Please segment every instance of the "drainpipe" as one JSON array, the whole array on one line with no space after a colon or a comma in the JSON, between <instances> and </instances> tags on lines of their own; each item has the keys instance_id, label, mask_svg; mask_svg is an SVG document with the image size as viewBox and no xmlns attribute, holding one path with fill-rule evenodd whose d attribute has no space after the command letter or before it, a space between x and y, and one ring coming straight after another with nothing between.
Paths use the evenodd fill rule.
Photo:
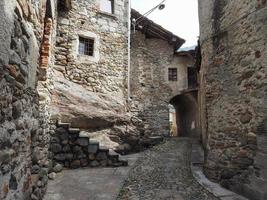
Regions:
<instances>
[{"instance_id":1,"label":"drainpipe","mask_svg":"<svg viewBox=\"0 0 267 200\"><path fill-rule=\"evenodd\" d=\"M131 51L130 52L131 44L130 46L131 38L131 0L129 0L128 7L128 105L130 101L131 92L130 83L130 73L131 67L130 68L131 61L130 63L131 59L130 55Z\"/></svg>"}]
</instances>

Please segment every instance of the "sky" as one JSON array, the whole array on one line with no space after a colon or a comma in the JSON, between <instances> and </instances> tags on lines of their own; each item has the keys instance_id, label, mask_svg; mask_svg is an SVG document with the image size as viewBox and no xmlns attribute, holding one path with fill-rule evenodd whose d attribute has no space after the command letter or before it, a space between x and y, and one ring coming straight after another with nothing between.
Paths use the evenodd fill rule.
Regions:
<instances>
[{"instance_id":1,"label":"sky","mask_svg":"<svg viewBox=\"0 0 267 200\"><path fill-rule=\"evenodd\" d=\"M198 5L197 0L166 0L164 3L166 7L162 10L156 10L147 17L152 20L166 29L170 31L176 35L186 40L186 43L181 47L189 47L197 44L197 39L199 35L198 9ZM155 6L159 4L163 0L131 0L131 6L136 10L142 14L146 13L148 11Z\"/></svg>"}]
</instances>

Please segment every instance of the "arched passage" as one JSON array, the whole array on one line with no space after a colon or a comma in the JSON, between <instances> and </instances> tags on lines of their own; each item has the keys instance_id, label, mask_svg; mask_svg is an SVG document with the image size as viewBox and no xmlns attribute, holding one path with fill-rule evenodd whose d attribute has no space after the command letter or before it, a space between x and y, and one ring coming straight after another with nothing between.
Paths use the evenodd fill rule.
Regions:
<instances>
[{"instance_id":1,"label":"arched passage","mask_svg":"<svg viewBox=\"0 0 267 200\"><path fill-rule=\"evenodd\" d=\"M197 120L198 114L197 97L197 93L198 92L194 91L193 92L185 93L174 97L170 100L170 104L175 108L175 116L176 128L177 132L172 135L176 136L185 137L200 138L198 127L198 118Z\"/></svg>"}]
</instances>

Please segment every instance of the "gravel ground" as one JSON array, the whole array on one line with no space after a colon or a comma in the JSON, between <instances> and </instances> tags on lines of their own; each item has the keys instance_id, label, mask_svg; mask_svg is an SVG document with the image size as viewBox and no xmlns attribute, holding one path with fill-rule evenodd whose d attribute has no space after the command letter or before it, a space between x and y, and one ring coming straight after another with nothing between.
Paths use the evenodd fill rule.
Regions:
<instances>
[{"instance_id":1,"label":"gravel ground","mask_svg":"<svg viewBox=\"0 0 267 200\"><path fill-rule=\"evenodd\" d=\"M160 200L158 199L167 200L218 200L195 181L191 173L190 166L190 153L191 149L190 140L186 138L171 138L162 144L142 153L135 165L131 170L128 177L123 186L117 199L118 200Z\"/></svg>"}]
</instances>

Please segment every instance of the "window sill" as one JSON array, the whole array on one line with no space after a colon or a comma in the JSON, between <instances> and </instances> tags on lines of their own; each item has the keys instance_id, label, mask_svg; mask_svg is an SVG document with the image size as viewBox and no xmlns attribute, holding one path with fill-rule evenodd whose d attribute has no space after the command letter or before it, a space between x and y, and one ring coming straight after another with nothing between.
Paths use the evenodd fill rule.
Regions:
<instances>
[{"instance_id":1,"label":"window sill","mask_svg":"<svg viewBox=\"0 0 267 200\"><path fill-rule=\"evenodd\" d=\"M84 63L97 62L99 61L99 57L86 55L80 54L77 55L77 60L80 62Z\"/></svg>"},{"instance_id":2,"label":"window sill","mask_svg":"<svg viewBox=\"0 0 267 200\"><path fill-rule=\"evenodd\" d=\"M98 14L103 16L111 18L115 20L119 19L113 14L106 12L102 11L98 11Z\"/></svg>"}]
</instances>

